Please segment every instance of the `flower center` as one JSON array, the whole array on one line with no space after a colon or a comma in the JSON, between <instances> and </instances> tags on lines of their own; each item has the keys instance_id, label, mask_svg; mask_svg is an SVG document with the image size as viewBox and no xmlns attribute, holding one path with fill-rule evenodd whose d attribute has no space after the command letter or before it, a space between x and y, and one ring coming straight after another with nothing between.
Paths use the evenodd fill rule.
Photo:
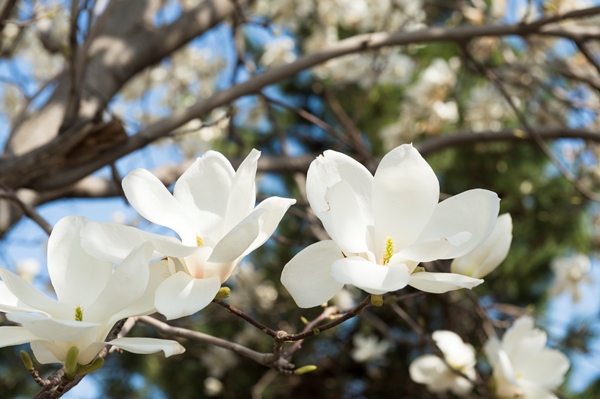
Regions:
<instances>
[{"instance_id":1,"label":"flower center","mask_svg":"<svg viewBox=\"0 0 600 399\"><path fill-rule=\"evenodd\" d=\"M79 306L78 305L75 309L75 321L83 321L83 309Z\"/></svg>"},{"instance_id":2,"label":"flower center","mask_svg":"<svg viewBox=\"0 0 600 399\"><path fill-rule=\"evenodd\" d=\"M385 250L382 261L383 265L388 265L388 264L394 253L394 246L393 242L391 238L387 238Z\"/></svg>"},{"instance_id":3,"label":"flower center","mask_svg":"<svg viewBox=\"0 0 600 399\"><path fill-rule=\"evenodd\" d=\"M202 238L198 235L196 235L196 238L197 246L201 247L204 246L204 243Z\"/></svg>"}]
</instances>

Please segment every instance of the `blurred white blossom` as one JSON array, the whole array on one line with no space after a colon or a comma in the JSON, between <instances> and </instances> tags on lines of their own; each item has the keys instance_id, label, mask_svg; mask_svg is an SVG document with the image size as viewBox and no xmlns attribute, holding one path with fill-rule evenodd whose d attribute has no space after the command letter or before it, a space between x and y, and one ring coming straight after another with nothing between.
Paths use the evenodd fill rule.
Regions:
<instances>
[{"instance_id":1,"label":"blurred white blossom","mask_svg":"<svg viewBox=\"0 0 600 399\"><path fill-rule=\"evenodd\" d=\"M353 338L354 347L351 352L351 357L357 362L368 362L382 359L391 347L391 343L387 340L379 340L375 335L365 336L357 334Z\"/></svg>"},{"instance_id":2,"label":"blurred white blossom","mask_svg":"<svg viewBox=\"0 0 600 399\"><path fill-rule=\"evenodd\" d=\"M204 392L207 396L211 397L214 396L218 396L223 390L224 385L223 384L220 380L214 377L207 377L204 381Z\"/></svg>"},{"instance_id":3,"label":"blurred white blossom","mask_svg":"<svg viewBox=\"0 0 600 399\"><path fill-rule=\"evenodd\" d=\"M293 62L296 58L295 50L295 44L292 38L285 36L280 36L266 43L264 47L265 51L260 60L260 64L266 67L273 67Z\"/></svg>"},{"instance_id":4,"label":"blurred white blossom","mask_svg":"<svg viewBox=\"0 0 600 399\"><path fill-rule=\"evenodd\" d=\"M38 260L34 258L27 258L18 262L16 266L16 270L17 274L27 282L31 283L35 277L39 274L41 270L41 266Z\"/></svg>"},{"instance_id":5,"label":"blurred white blossom","mask_svg":"<svg viewBox=\"0 0 600 399\"><path fill-rule=\"evenodd\" d=\"M469 394L473 387L472 381L476 378L475 366L476 362L475 353L473 346L469 344L465 344L459 336L453 332L445 330L438 330L433 333L432 337L436 344L444 355L444 360L435 355L429 354L420 356L413 361L409 368L410 378L417 383L426 384L428 391L435 393L441 393L449 390L457 395L462 396ZM469 378L467 379L451 370L448 366Z\"/></svg>"},{"instance_id":6,"label":"blurred white blossom","mask_svg":"<svg viewBox=\"0 0 600 399\"><path fill-rule=\"evenodd\" d=\"M569 257L557 258L552 261L550 266L555 276L554 282L550 289L550 296L557 296L564 292L570 292L573 302L578 302L581 298L580 290L579 286L581 282L592 283L592 279L589 275L591 264L589 257L581 254Z\"/></svg>"}]
</instances>

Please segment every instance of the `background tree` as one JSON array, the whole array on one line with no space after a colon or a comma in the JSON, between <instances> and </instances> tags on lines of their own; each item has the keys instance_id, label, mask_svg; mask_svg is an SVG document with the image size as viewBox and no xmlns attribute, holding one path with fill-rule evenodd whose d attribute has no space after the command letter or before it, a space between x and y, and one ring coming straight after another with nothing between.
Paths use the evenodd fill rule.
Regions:
<instances>
[{"instance_id":1,"label":"background tree","mask_svg":"<svg viewBox=\"0 0 600 399\"><path fill-rule=\"evenodd\" d=\"M261 150L259 197L282 195L299 199L268 244L251 255L231 283L232 295L227 302L274 330L302 331L302 319L324 321L336 313L332 308L299 310L278 280L283 267L297 251L327 235L305 200L305 173L310 162L326 148L344 152L374 171L382 155L399 144L413 142L438 174L444 198L475 187L493 190L502 197L501 212L513 215L513 246L505 263L474 291L425 296L409 288L399 292L396 301L383 307L365 309L358 318L304 341L291 360L297 365L316 364L319 370L303 376L284 375L225 349L185 339L186 355L167 359L110 353L105 368L89 377L100 397L196 397L200 395L235 398L252 397L439 397L409 379L407 366L418 354L436 350L429 335L436 329L452 330L477 348L480 360L489 329L505 329L515 317L531 311L544 327L559 329L551 343L585 364L597 349L598 314L584 321L565 317L558 328L548 310L552 258L576 252L594 255L598 215L600 71L598 14L596 2L568 0L525 1L287 0L206 0L202 1L116 0L48 1L4 0L0 5L0 84L3 150L0 160L0 225L3 265L15 271L25 252L39 250L53 223L76 210L98 221L109 220L114 212L127 223L154 231L121 201L120 177L138 166L150 169L167 185L172 184L196 156L211 148L222 151L236 166L253 147ZM273 353L273 339L214 303L195 316L169 324L219 337L263 353ZM38 390L24 370L14 367L19 355L13 348L2 349L0 385L1 397L29 397ZM474 397L491 397L488 368L481 365ZM342 310L360 303L365 293L349 290L334 303ZM174 332L138 322L129 334L162 335ZM599 394L597 379L582 394L563 390L568 397L593 398ZM439 262L428 267L449 271L449 263ZM43 286L47 277L43 273L31 278Z\"/></svg>"}]
</instances>

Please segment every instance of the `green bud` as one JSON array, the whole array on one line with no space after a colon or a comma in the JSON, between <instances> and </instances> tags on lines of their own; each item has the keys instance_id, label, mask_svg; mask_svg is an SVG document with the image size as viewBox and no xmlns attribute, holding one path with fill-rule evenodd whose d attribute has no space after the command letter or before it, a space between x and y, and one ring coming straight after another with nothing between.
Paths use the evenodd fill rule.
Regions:
<instances>
[{"instance_id":1,"label":"green bud","mask_svg":"<svg viewBox=\"0 0 600 399\"><path fill-rule=\"evenodd\" d=\"M302 315L300 319L302 323L306 325L307 323L308 325L308 320L303 316Z\"/></svg>"},{"instance_id":2,"label":"green bud","mask_svg":"<svg viewBox=\"0 0 600 399\"><path fill-rule=\"evenodd\" d=\"M372 305L377 306L377 307L382 306L384 302L383 299L382 295L371 295L371 301Z\"/></svg>"},{"instance_id":3,"label":"green bud","mask_svg":"<svg viewBox=\"0 0 600 399\"><path fill-rule=\"evenodd\" d=\"M69 349L69 350L66 357L65 364L65 375L70 376L74 376L76 373L78 364L77 361L79 353L78 347L74 346Z\"/></svg>"},{"instance_id":4,"label":"green bud","mask_svg":"<svg viewBox=\"0 0 600 399\"><path fill-rule=\"evenodd\" d=\"M316 336L320 334L320 329L317 328L313 330L314 335Z\"/></svg>"},{"instance_id":5,"label":"green bud","mask_svg":"<svg viewBox=\"0 0 600 399\"><path fill-rule=\"evenodd\" d=\"M95 358L90 364L82 366L80 366L77 372L78 375L84 375L90 373L99 369L103 366L104 362L104 359L99 357L100 358Z\"/></svg>"},{"instance_id":6,"label":"green bud","mask_svg":"<svg viewBox=\"0 0 600 399\"><path fill-rule=\"evenodd\" d=\"M31 358L27 352L23 350L20 351L21 358L27 370L31 371L32 369L33 371L33 363Z\"/></svg>"},{"instance_id":7,"label":"green bud","mask_svg":"<svg viewBox=\"0 0 600 399\"><path fill-rule=\"evenodd\" d=\"M221 287L218 292L215 298L216 299L222 299L229 298L231 293L231 291L229 287Z\"/></svg>"},{"instance_id":8,"label":"green bud","mask_svg":"<svg viewBox=\"0 0 600 399\"><path fill-rule=\"evenodd\" d=\"M299 368L294 371L294 374L299 375L301 375L315 371L317 368L317 366L313 365L308 365Z\"/></svg>"}]
</instances>

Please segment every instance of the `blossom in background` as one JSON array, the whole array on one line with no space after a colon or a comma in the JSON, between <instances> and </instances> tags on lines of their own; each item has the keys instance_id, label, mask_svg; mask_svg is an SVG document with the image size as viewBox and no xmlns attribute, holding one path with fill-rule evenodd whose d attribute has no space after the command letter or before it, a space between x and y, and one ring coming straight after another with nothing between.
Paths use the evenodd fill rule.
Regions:
<instances>
[{"instance_id":1,"label":"blossom in background","mask_svg":"<svg viewBox=\"0 0 600 399\"><path fill-rule=\"evenodd\" d=\"M444 355L444 360L437 356L430 354L420 356L413 361L409 368L410 376L412 380L418 383L426 384L428 390L433 393L440 393L450 390L457 395L462 396L466 395L471 392L473 385L472 381L476 378L475 366L476 362L475 351L472 345L464 343L458 335L450 331L442 330L433 332L432 337L438 347ZM448 366L468 377L468 379L452 371Z\"/></svg>"},{"instance_id":2,"label":"blossom in background","mask_svg":"<svg viewBox=\"0 0 600 399\"><path fill-rule=\"evenodd\" d=\"M558 258L553 260L550 265L555 277L554 282L550 289L550 296L557 296L564 292L571 292L573 302L578 302L581 298L579 286L580 282L584 281L590 284L593 282L589 275L591 264L589 257L582 254L575 255L577 256Z\"/></svg>"},{"instance_id":3,"label":"blossom in background","mask_svg":"<svg viewBox=\"0 0 600 399\"><path fill-rule=\"evenodd\" d=\"M512 239L512 220L510 214L504 214L498 217L495 228L488 238L479 246L469 253L453 260L451 267L452 272L476 278L483 278L497 268L504 260L508 253Z\"/></svg>"},{"instance_id":4,"label":"blossom in background","mask_svg":"<svg viewBox=\"0 0 600 399\"><path fill-rule=\"evenodd\" d=\"M401 145L384 156L374 176L361 164L346 155L333 151L327 151L310 165L307 177L307 194L310 205L332 239L319 242L302 250L283 269L281 280L298 305L305 308L319 305L329 300L347 283L375 295L398 290L408 285L427 292L441 293L460 288L472 288L483 281L453 273L430 273L416 267L420 262L456 258L471 251L487 239L494 227L499 209L499 198L494 192L478 189L467 191L439 203L439 183L432 169L412 145Z\"/></svg>"},{"instance_id":5,"label":"blossom in background","mask_svg":"<svg viewBox=\"0 0 600 399\"><path fill-rule=\"evenodd\" d=\"M528 316L523 316L517 320L505 333L501 341L494 336L487 342L484 349L490 363L493 368L493 376L496 393L499 398L531 398L558 399L551 391L555 389L562 383L570 364L568 359L564 354L557 350L546 348L547 336L545 332L534 327L534 320Z\"/></svg>"},{"instance_id":6,"label":"blossom in background","mask_svg":"<svg viewBox=\"0 0 600 399\"><path fill-rule=\"evenodd\" d=\"M132 227L103 223L90 223L82 233L85 248L93 255L115 261L120 259L133 248L147 241L153 242L156 256L165 256L165 279L157 289L155 303L157 310L169 319L179 318L195 313L206 306L214 299L222 284L244 257L269 239L286 211L296 200L277 197L267 198L255 207L255 176L260 152L253 149L236 173L228 160L221 153L209 151L186 170L175 184L173 194L151 173L144 169L137 169L129 173L123 180L123 189L130 204L145 218L154 223L171 228L179 235L181 241L172 238L141 231Z\"/></svg>"},{"instance_id":7,"label":"blossom in background","mask_svg":"<svg viewBox=\"0 0 600 399\"><path fill-rule=\"evenodd\" d=\"M360 363L373 361L382 359L390 348L391 344L388 340L379 340L375 335L365 336L354 334L353 341L354 347L351 352L351 356L355 361Z\"/></svg>"},{"instance_id":8,"label":"blossom in background","mask_svg":"<svg viewBox=\"0 0 600 399\"><path fill-rule=\"evenodd\" d=\"M264 47L265 50L260 59L260 64L268 68L290 63L296 60L297 57L294 50L295 48L295 44L293 39L287 36L282 36L267 42Z\"/></svg>"},{"instance_id":9,"label":"blossom in background","mask_svg":"<svg viewBox=\"0 0 600 399\"><path fill-rule=\"evenodd\" d=\"M29 342L36 358L40 363L63 363L70 348L77 347L79 351L77 362L82 365L89 364L106 344L105 339L116 322L124 318L154 313L153 295L160 279L160 267L156 264L148 266L153 249L150 243L137 247L114 269L111 263L94 258L85 252L80 246L80 231L89 222L83 217L67 217L56 223L48 243L48 270L51 282L57 296L57 300L48 297L34 288L22 278L6 269L0 268L0 311L6 312L6 318L22 326L0 327L0 346L11 346ZM112 346L136 353L150 353L162 351L168 356L182 353L186 350L176 341L146 338L118 338L109 342Z\"/></svg>"}]
</instances>

